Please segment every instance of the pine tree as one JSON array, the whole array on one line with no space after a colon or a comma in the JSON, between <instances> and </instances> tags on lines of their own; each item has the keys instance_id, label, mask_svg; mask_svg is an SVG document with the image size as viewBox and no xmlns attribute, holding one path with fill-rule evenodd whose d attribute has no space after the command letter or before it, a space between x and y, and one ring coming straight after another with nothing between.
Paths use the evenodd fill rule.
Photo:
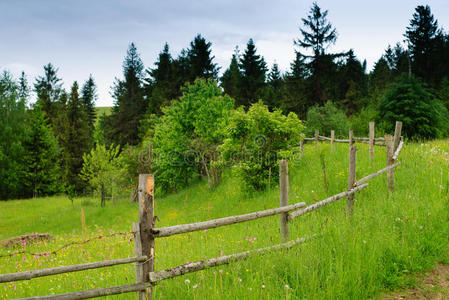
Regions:
<instances>
[{"instance_id":1,"label":"pine tree","mask_svg":"<svg viewBox=\"0 0 449 300\"><path fill-rule=\"evenodd\" d=\"M45 119L45 115L38 104L33 106L33 110L28 112L27 123L27 136L24 142L25 156L24 154L25 172L25 177L23 183L27 192L26 197L35 197L54 194L61 191L61 176L60 163L59 159L61 150L51 128Z\"/></svg>"},{"instance_id":2,"label":"pine tree","mask_svg":"<svg viewBox=\"0 0 449 300\"><path fill-rule=\"evenodd\" d=\"M432 60L432 56L434 49L434 42L438 32L438 22L435 20L433 15L429 6L420 5L415 8L415 12L412 19L410 21L410 25L407 29L405 36L408 43L409 50L413 61L412 68L413 73L429 82L432 75L433 63L436 63Z\"/></svg>"},{"instance_id":3,"label":"pine tree","mask_svg":"<svg viewBox=\"0 0 449 300\"><path fill-rule=\"evenodd\" d=\"M262 56L256 54L256 48L253 39L250 39L248 43L239 65L242 73L242 86L241 90L242 96L244 102L243 105L249 107L251 103L256 103L262 91L266 84L266 76L267 68L266 64Z\"/></svg>"},{"instance_id":4,"label":"pine tree","mask_svg":"<svg viewBox=\"0 0 449 300\"><path fill-rule=\"evenodd\" d=\"M88 79L84 84L81 90L81 97L84 109L86 111L89 128L90 134L89 134L92 139L93 133L96 117L95 103L98 97L96 84L91 74Z\"/></svg>"},{"instance_id":5,"label":"pine tree","mask_svg":"<svg viewBox=\"0 0 449 300\"><path fill-rule=\"evenodd\" d=\"M78 192L82 191L85 185L84 181L79 176L83 164L83 160L82 158L85 153L89 151L89 134L88 117L84 109L82 101L79 96L77 83L76 80L72 86L71 91L67 105L67 123L66 136L64 146L64 159L66 180L69 188L72 188Z\"/></svg>"},{"instance_id":6,"label":"pine tree","mask_svg":"<svg viewBox=\"0 0 449 300\"><path fill-rule=\"evenodd\" d=\"M217 81L218 69L217 64L213 63L215 56L211 56L211 43L206 41L199 33L190 44L190 48L187 52L187 59L189 67L189 79L192 83L196 78L202 78L207 79L211 78Z\"/></svg>"},{"instance_id":7,"label":"pine tree","mask_svg":"<svg viewBox=\"0 0 449 300\"><path fill-rule=\"evenodd\" d=\"M239 68L239 64L240 56L238 51L238 47L236 47L235 52L232 56L230 66L226 69L221 78L221 85L224 90L224 92L230 96L235 99L235 104L237 107L244 104L241 97L241 93L242 75Z\"/></svg>"},{"instance_id":8,"label":"pine tree","mask_svg":"<svg viewBox=\"0 0 449 300\"><path fill-rule=\"evenodd\" d=\"M112 95L115 100L113 112L109 117L107 123L111 123L106 127L110 129L105 134L109 144L113 143L122 146L127 144L136 145L139 141L139 125L144 116L148 106L148 102L144 95L144 91L142 82L144 76L143 72L144 66L135 46L132 42L128 49L127 54L123 63L123 72L124 80L117 79L112 89Z\"/></svg>"}]
</instances>

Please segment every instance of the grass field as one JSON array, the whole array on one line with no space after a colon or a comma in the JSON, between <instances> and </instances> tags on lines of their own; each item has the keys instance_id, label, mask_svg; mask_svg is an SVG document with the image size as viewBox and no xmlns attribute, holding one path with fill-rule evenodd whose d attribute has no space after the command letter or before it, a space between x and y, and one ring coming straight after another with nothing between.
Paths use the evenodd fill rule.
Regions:
<instances>
[{"instance_id":1,"label":"grass field","mask_svg":"<svg viewBox=\"0 0 449 300\"><path fill-rule=\"evenodd\" d=\"M369 182L369 187L357 194L353 217L347 219L345 199L290 222L290 233L292 239L319 233L321 235L291 249L252 257L248 260L183 276L162 282L155 287L155 299L358 299L375 298L387 291L407 287L415 283L415 274L432 268L436 263L449 264L449 141L437 141L424 144L406 144L400 156L401 166L395 171L396 189L387 199L386 176L380 176ZM37 252L54 250L67 243L95 236L131 230L131 223L138 220L138 206L125 199L115 204L108 202L106 208L100 208L98 198L78 198L72 203L65 197L53 197L33 200L0 201L0 239L32 232L49 232L55 235L54 241L25 246L25 250ZM211 230L175 236L156 240L156 271L188 262L272 245L280 242L279 217L276 216ZM205 220L275 207L279 205L279 189L249 195L241 191L235 178L226 173L222 184L215 191L209 191L206 182L199 182L176 194L156 198L155 214L161 219L155 226L164 226ZM348 144L341 144L331 153L329 145L322 144L317 152L313 146L306 146L303 158L290 164L290 203L304 201L309 204L347 189ZM41 278L16 283L0 284L0 294L2 299L26 296L54 294L101 287L135 283L134 265L127 265ZM134 243L129 235L110 237L67 248L54 255L39 257L20 255L0 259L0 274L62 265L133 256ZM357 158L357 179L385 167L385 148L376 148L374 164L368 161L368 146L360 143ZM319 153L324 152L329 183L328 194L324 189ZM85 214L86 231L81 226L81 208ZM126 299L136 296L129 294L110 298ZM13 252L1 248L0 256Z\"/></svg>"}]
</instances>

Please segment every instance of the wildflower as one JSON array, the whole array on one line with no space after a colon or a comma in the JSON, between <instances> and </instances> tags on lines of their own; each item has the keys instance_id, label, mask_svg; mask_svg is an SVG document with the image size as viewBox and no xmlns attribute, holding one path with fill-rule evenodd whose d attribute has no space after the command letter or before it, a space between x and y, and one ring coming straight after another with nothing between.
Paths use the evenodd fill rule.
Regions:
<instances>
[{"instance_id":1,"label":"wildflower","mask_svg":"<svg viewBox=\"0 0 449 300\"><path fill-rule=\"evenodd\" d=\"M264 289L265 287L265 285L262 285L261 288Z\"/></svg>"},{"instance_id":2,"label":"wildflower","mask_svg":"<svg viewBox=\"0 0 449 300\"><path fill-rule=\"evenodd\" d=\"M241 282L242 282L242 280L239 276L238 278L238 281Z\"/></svg>"},{"instance_id":3,"label":"wildflower","mask_svg":"<svg viewBox=\"0 0 449 300\"><path fill-rule=\"evenodd\" d=\"M366 244L366 240L363 240L363 243Z\"/></svg>"},{"instance_id":4,"label":"wildflower","mask_svg":"<svg viewBox=\"0 0 449 300\"><path fill-rule=\"evenodd\" d=\"M190 280L188 279L186 279L185 282L186 284L190 284Z\"/></svg>"},{"instance_id":5,"label":"wildflower","mask_svg":"<svg viewBox=\"0 0 449 300\"><path fill-rule=\"evenodd\" d=\"M196 283L193 287L193 289L196 289L198 286Z\"/></svg>"},{"instance_id":6,"label":"wildflower","mask_svg":"<svg viewBox=\"0 0 449 300\"><path fill-rule=\"evenodd\" d=\"M286 290L290 289L289 285L287 284L284 286Z\"/></svg>"},{"instance_id":7,"label":"wildflower","mask_svg":"<svg viewBox=\"0 0 449 300\"><path fill-rule=\"evenodd\" d=\"M220 268L219 273L223 273L223 269L222 271Z\"/></svg>"},{"instance_id":8,"label":"wildflower","mask_svg":"<svg viewBox=\"0 0 449 300\"><path fill-rule=\"evenodd\" d=\"M398 216L396 219L397 222L400 222L401 220Z\"/></svg>"}]
</instances>

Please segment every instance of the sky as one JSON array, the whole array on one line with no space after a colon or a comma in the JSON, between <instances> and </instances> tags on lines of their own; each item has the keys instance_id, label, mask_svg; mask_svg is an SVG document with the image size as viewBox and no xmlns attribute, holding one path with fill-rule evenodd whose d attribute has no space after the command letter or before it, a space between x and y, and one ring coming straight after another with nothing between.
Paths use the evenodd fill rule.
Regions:
<instances>
[{"instance_id":1,"label":"sky","mask_svg":"<svg viewBox=\"0 0 449 300\"><path fill-rule=\"evenodd\" d=\"M299 28L302 24L300 19L307 16L313 1L260 0L256 1L232 0L185 1L123 0L82 0L72 1L50 0L0 0L0 70L8 70L18 77L24 70L30 83L34 83L35 77L43 74L43 66L49 62L59 68L58 75L62 78L67 91L76 79L80 85L92 74L98 86L97 106L113 106L113 100L110 94L110 89L116 77L122 78L122 63L129 44L134 41L146 68L152 68L165 42L169 44L172 55L176 57L183 48L187 48L195 36L199 33L212 43L212 52L222 72L227 68L236 45L243 52L249 39L253 38L259 54L263 55L269 67L275 62L285 72L294 58L294 40L300 37ZM327 51L334 52L353 50L360 60L366 59L369 70L388 46L404 40L403 35L417 5L429 5L440 26L449 31L449 0L429 0L424 2L411 0L332 0L319 0L317 5L329 11L328 19L338 31L338 40Z\"/></svg>"}]
</instances>

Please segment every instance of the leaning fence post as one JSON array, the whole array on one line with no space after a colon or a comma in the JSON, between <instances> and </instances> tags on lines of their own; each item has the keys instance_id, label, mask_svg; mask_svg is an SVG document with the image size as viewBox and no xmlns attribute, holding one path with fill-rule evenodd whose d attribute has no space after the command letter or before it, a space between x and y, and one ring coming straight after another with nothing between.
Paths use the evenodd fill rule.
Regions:
<instances>
[{"instance_id":1,"label":"leaning fence post","mask_svg":"<svg viewBox=\"0 0 449 300\"><path fill-rule=\"evenodd\" d=\"M288 160L281 160L280 163L280 207L288 205L288 187L289 183L288 170ZM288 212L280 214L280 221L281 239L283 243L288 242L289 240L289 235L288 216Z\"/></svg>"},{"instance_id":2,"label":"leaning fence post","mask_svg":"<svg viewBox=\"0 0 449 300\"><path fill-rule=\"evenodd\" d=\"M394 149L393 138L391 135L385 135L386 153L387 166L391 166L394 162L393 157L394 153ZM388 192L392 192L394 189L394 168L389 169L387 172Z\"/></svg>"},{"instance_id":3,"label":"leaning fence post","mask_svg":"<svg viewBox=\"0 0 449 300\"><path fill-rule=\"evenodd\" d=\"M349 133L349 147L351 150L352 145L353 147L354 141L353 130L350 130Z\"/></svg>"},{"instance_id":4,"label":"leaning fence post","mask_svg":"<svg viewBox=\"0 0 449 300\"><path fill-rule=\"evenodd\" d=\"M374 158L374 144L375 132L374 134L375 126L374 128L375 124L374 122L369 122L369 156L370 160L373 160Z\"/></svg>"},{"instance_id":5,"label":"leaning fence post","mask_svg":"<svg viewBox=\"0 0 449 300\"><path fill-rule=\"evenodd\" d=\"M395 128L394 137L394 139L393 146L394 144L393 153L397 150L400 140L402 127L402 122L398 121L396 121Z\"/></svg>"},{"instance_id":6,"label":"leaning fence post","mask_svg":"<svg viewBox=\"0 0 449 300\"><path fill-rule=\"evenodd\" d=\"M335 131L333 130L331 130L331 151L335 150L334 149L335 133Z\"/></svg>"},{"instance_id":7,"label":"leaning fence post","mask_svg":"<svg viewBox=\"0 0 449 300\"><path fill-rule=\"evenodd\" d=\"M317 150L318 148L319 134L319 130L315 130L315 146Z\"/></svg>"},{"instance_id":8,"label":"leaning fence post","mask_svg":"<svg viewBox=\"0 0 449 300\"><path fill-rule=\"evenodd\" d=\"M141 277L136 279L139 282L149 282L149 273L154 271L154 253L155 241L152 232L154 225L154 176L147 174L139 174L139 181L138 195L139 205L139 223L132 228L137 231L136 236L136 240L138 239L141 241L136 241L135 247L136 255L143 256L147 256L148 260L136 268L136 275ZM152 299L152 288L151 286L145 291L138 292L139 300L148 299ZM141 253L137 253L138 250Z\"/></svg>"},{"instance_id":9,"label":"leaning fence post","mask_svg":"<svg viewBox=\"0 0 449 300\"><path fill-rule=\"evenodd\" d=\"M350 146L349 156L349 160L348 181L348 190L354 189L354 185L356 181L356 157L357 147L355 146ZM350 215L352 214L353 208L354 197L354 193L351 193L353 194L348 195L347 202L347 214Z\"/></svg>"}]
</instances>

